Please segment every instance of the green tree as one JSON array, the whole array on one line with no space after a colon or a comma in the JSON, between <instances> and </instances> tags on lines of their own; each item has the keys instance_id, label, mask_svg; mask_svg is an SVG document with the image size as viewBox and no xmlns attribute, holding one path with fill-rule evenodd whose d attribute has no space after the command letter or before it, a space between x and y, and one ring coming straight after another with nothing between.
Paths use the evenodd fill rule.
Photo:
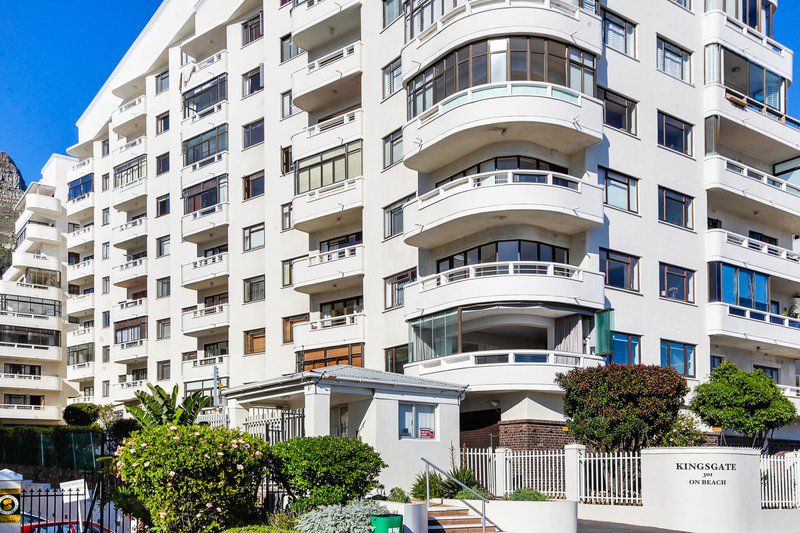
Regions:
<instances>
[{"instance_id":1,"label":"green tree","mask_svg":"<svg viewBox=\"0 0 800 533\"><path fill-rule=\"evenodd\" d=\"M151 393L139 390L135 393L140 402L140 406L128 406L127 410L139 423L145 429L155 426L170 425L190 425L194 424L202 409L209 404L210 398L199 392L192 393L181 402L178 401L179 387L175 385L170 395L160 386L147 383Z\"/></svg>"},{"instance_id":2,"label":"green tree","mask_svg":"<svg viewBox=\"0 0 800 533\"><path fill-rule=\"evenodd\" d=\"M98 420L100 412L100 406L92 403L76 403L67 406L63 412L63 418L66 424L70 426L89 426L93 424Z\"/></svg>"},{"instance_id":3,"label":"green tree","mask_svg":"<svg viewBox=\"0 0 800 533\"><path fill-rule=\"evenodd\" d=\"M688 389L685 379L670 367L635 365L613 365L574 369L567 373L557 375L556 382L565 392L563 405L569 431L579 443L592 447L599 451L635 451L652 444L658 435L664 434L672 428Z\"/></svg>"},{"instance_id":4,"label":"green tree","mask_svg":"<svg viewBox=\"0 0 800 533\"><path fill-rule=\"evenodd\" d=\"M733 363L725 362L711 372L708 382L698 385L689 407L707 425L734 431L752 439L753 446L757 446L767 449L769 439L775 430L793 421L797 415L795 407L766 373L761 370L746 372L739 369Z\"/></svg>"}]
</instances>

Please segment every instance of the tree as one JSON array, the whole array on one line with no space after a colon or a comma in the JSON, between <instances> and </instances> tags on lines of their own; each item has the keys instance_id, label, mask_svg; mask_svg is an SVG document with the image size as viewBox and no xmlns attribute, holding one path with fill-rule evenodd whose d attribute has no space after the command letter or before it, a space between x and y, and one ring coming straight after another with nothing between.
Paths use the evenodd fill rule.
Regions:
<instances>
[{"instance_id":1,"label":"tree","mask_svg":"<svg viewBox=\"0 0 800 533\"><path fill-rule=\"evenodd\" d=\"M577 368L556 377L556 382L565 392L563 405L569 431L578 442L592 447L599 451L636 451L653 443L658 436L667 433L673 426L688 389L685 379L670 367L635 365L612 365L588 368Z\"/></svg>"},{"instance_id":2,"label":"tree","mask_svg":"<svg viewBox=\"0 0 800 533\"><path fill-rule=\"evenodd\" d=\"M194 424L202 409L208 405L211 399L200 392L193 393L179 403L178 398L179 386L175 385L170 395L160 386L154 386L148 383L151 394L141 390L135 393L140 402L140 406L127 406L129 413L138 421L142 428L146 429L153 426L170 425L189 425Z\"/></svg>"},{"instance_id":3,"label":"tree","mask_svg":"<svg viewBox=\"0 0 800 533\"><path fill-rule=\"evenodd\" d=\"M90 426L98 420L100 407L98 405L91 403L76 403L67 406L63 412L63 418L66 424L70 426Z\"/></svg>"},{"instance_id":4,"label":"tree","mask_svg":"<svg viewBox=\"0 0 800 533\"><path fill-rule=\"evenodd\" d=\"M758 446L767 449L768 441L775 429L779 428L793 421L797 415L796 409L790 400L784 396L774 381L762 370L747 372L740 370L732 363L726 362L714 369L711 373L708 381L698 386L690 405L691 410L697 414L703 422L710 426L734 431L752 439L753 447Z\"/></svg>"}]
</instances>

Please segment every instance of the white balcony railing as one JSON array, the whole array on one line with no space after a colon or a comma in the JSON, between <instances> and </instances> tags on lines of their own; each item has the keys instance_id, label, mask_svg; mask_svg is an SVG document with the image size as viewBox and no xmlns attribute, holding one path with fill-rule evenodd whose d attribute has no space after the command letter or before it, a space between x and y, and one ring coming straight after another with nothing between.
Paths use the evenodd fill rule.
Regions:
<instances>
[{"instance_id":1,"label":"white balcony railing","mask_svg":"<svg viewBox=\"0 0 800 533\"><path fill-rule=\"evenodd\" d=\"M734 317L739 317L774 325L800 330L800 318L770 313L723 303L728 309L728 315Z\"/></svg>"},{"instance_id":2,"label":"white balcony railing","mask_svg":"<svg viewBox=\"0 0 800 533\"><path fill-rule=\"evenodd\" d=\"M487 263L473 265L452 269L445 272L421 278L419 282L420 290L424 291L465 280L498 276L541 276L561 278L582 281L584 272L582 268L560 263L536 262L509 262Z\"/></svg>"},{"instance_id":3,"label":"white balcony railing","mask_svg":"<svg viewBox=\"0 0 800 533\"><path fill-rule=\"evenodd\" d=\"M227 276L228 272L228 252L213 256L205 257L184 265L182 265L182 283L185 285L197 281L224 275Z\"/></svg>"},{"instance_id":4,"label":"white balcony railing","mask_svg":"<svg viewBox=\"0 0 800 533\"><path fill-rule=\"evenodd\" d=\"M331 118L308 127L304 131L307 137L313 137L320 134L343 126L361 120L362 113L362 109L357 109L332 118Z\"/></svg>"},{"instance_id":5,"label":"white balcony railing","mask_svg":"<svg viewBox=\"0 0 800 533\"><path fill-rule=\"evenodd\" d=\"M355 314L345 315L341 316L325 318L309 322L306 324L299 324L299 326L305 326L312 332L326 329L354 325L360 323L365 315L362 313L357 313Z\"/></svg>"},{"instance_id":6,"label":"white balcony railing","mask_svg":"<svg viewBox=\"0 0 800 533\"><path fill-rule=\"evenodd\" d=\"M182 328L184 332L207 330L226 326L230 323L229 312L229 304L221 304L212 306L205 306L186 312L182 314Z\"/></svg>"},{"instance_id":7,"label":"white balcony railing","mask_svg":"<svg viewBox=\"0 0 800 533\"><path fill-rule=\"evenodd\" d=\"M717 229L715 230L709 230L709 233L724 236L726 243L735 246L754 251L764 254L768 256L786 260L795 264L800 263L800 253L766 243L756 239L750 238L723 230Z\"/></svg>"},{"instance_id":8,"label":"white balcony railing","mask_svg":"<svg viewBox=\"0 0 800 533\"><path fill-rule=\"evenodd\" d=\"M800 186L796 185L775 177L763 172L726 158L717 156L717 157L725 162L725 170L759 182L776 189L783 191L796 197L800 197Z\"/></svg>"},{"instance_id":9,"label":"white balcony railing","mask_svg":"<svg viewBox=\"0 0 800 533\"><path fill-rule=\"evenodd\" d=\"M308 256L308 265L311 267L345 259L359 255L359 253L363 251L364 245L362 244L357 244L357 245L325 252L321 252Z\"/></svg>"},{"instance_id":10,"label":"white balcony railing","mask_svg":"<svg viewBox=\"0 0 800 533\"><path fill-rule=\"evenodd\" d=\"M308 64L307 69L307 74L312 74L330 65L338 62L359 52L362 45L360 41L358 41L340 49L325 55Z\"/></svg>"},{"instance_id":11,"label":"white balcony railing","mask_svg":"<svg viewBox=\"0 0 800 533\"><path fill-rule=\"evenodd\" d=\"M94 158L90 157L81 161L80 161L73 166L72 166L70 170L73 171L77 171L81 169L83 169L93 164L93 159Z\"/></svg>"},{"instance_id":12,"label":"white balcony railing","mask_svg":"<svg viewBox=\"0 0 800 533\"><path fill-rule=\"evenodd\" d=\"M144 95L143 95L124 103L120 105L117 111L120 114L133 110L136 107L144 103L146 98Z\"/></svg>"},{"instance_id":13,"label":"white balcony railing","mask_svg":"<svg viewBox=\"0 0 800 533\"><path fill-rule=\"evenodd\" d=\"M142 136L127 142L116 150L118 154L119 153L123 153L128 151L138 146L143 145L146 141L146 136L142 134Z\"/></svg>"}]
</instances>

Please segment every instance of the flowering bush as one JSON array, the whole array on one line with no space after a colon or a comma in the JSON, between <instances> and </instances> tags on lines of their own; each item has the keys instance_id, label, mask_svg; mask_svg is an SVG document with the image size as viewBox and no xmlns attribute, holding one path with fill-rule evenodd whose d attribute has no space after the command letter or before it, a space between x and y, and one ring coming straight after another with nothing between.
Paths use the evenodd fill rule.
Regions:
<instances>
[{"instance_id":1,"label":"flowering bush","mask_svg":"<svg viewBox=\"0 0 800 533\"><path fill-rule=\"evenodd\" d=\"M657 436L654 443L656 446L667 447L681 447L698 446L702 445L705 440L705 435L698 429L697 424L693 416L685 413L680 413L676 419L672 427L665 434Z\"/></svg>"},{"instance_id":2,"label":"flowering bush","mask_svg":"<svg viewBox=\"0 0 800 533\"><path fill-rule=\"evenodd\" d=\"M256 509L258 486L264 476L268 463L268 445L262 440L235 430L205 426L156 426L136 432L117 449L115 466L117 474L149 511L154 525L161 530L173 533L218 532L224 527L243 524L252 519Z\"/></svg>"}]
</instances>

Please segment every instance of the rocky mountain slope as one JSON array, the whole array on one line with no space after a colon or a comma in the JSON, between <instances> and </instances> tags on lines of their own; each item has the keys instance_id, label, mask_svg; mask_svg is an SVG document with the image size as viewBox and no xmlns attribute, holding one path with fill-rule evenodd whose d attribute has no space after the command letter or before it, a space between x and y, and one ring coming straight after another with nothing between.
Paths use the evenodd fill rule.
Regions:
<instances>
[{"instance_id":1,"label":"rocky mountain slope","mask_svg":"<svg viewBox=\"0 0 800 533\"><path fill-rule=\"evenodd\" d=\"M14 225L16 218L13 208L24 192L26 185L19 170L11 158L7 153L0 151L0 273L4 272L10 263L11 250L14 240Z\"/></svg>"}]
</instances>

